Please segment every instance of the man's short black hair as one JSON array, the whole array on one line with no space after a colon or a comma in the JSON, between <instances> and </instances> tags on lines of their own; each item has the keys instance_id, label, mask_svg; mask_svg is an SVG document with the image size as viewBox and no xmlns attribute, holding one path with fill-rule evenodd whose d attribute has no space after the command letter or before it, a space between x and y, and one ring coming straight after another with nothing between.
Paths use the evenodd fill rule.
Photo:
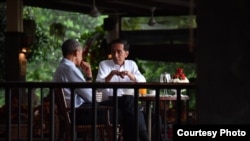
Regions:
<instances>
[{"instance_id":1,"label":"man's short black hair","mask_svg":"<svg viewBox=\"0 0 250 141\"><path fill-rule=\"evenodd\" d=\"M61 47L62 51L64 57L68 55L69 54L75 53L73 52L75 51L79 48L81 48L81 44L77 41L74 39L68 39L64 41Z\"/></svg>"},{"instance_id":2,"label":"man's short black hair","mask_svg":"<svg viewBox=\"0 0 250 141\"><path fill-rule=\"evenodd\" d=\"M129 51L129 48L130 46L126 40L122 39L115 39L111 41L109 45L109 46L111 50L111 46L114 44L119 43L124 45L124 49L125 51Z\"/></svg>"}]
</instances>

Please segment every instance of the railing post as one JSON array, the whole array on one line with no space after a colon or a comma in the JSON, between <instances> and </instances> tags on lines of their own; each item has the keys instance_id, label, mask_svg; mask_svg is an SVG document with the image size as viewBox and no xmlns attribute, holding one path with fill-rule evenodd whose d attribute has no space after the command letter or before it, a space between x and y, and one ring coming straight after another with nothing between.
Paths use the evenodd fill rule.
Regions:
<instances>
[{"instance_id":1,"label":"railing post","mask_svg":"<svg viewBox=\"0 0 250 141\"><path fill-rule=\"evenodd\" d=\"M51 112L50 121L50 140L55 140L54 132L55 134L54 130L55 128L54 124L55 126L55 100L54 89L52 88L51 87L49 91L50 95L50 106L49 104L50 108L50 114Z\"/></svg>"},{"instance_id":2,"label":"railing post","mask_svg":"<svg viewBox=\"0 0 250 141\"><path fill-rule=\"evenodd\" d=\"M114 111L113 116L113 126L114 124L113 129L113 134L114 132L113 140L116 141L117 141L117 134L118 120L118 101L117 92L117 88L114 88L113 91L113 99L114 97L113 102L113 113Z\"/></svg>"},{"instance_id":3,"label":"railing post","mask_svg":"<svg viewBox=\"0 0 250 141\"><path fill-rule=\"evenodd\" d=\"M41 91L41 106L42 104L41 109L41 114L40 112L41 116L41 123L40 128L43 129L44 117L44 105L43 107L44 103L44 99L43 101L44 95L42 87L40 93ZM44 132L45 131L41 130L41 135L42 141L44 138L44 134L43 136ZM53 92L54 94L54 91Z\"/></svg>"},{"instance_id":4,"label":"railing post","mask_svg":"<svg viewBox=\"0 0 250 141\"><path fill-rule=\"evenodd\" d=\"M139 121L138 117L139 109L138 103L139 99L138 96L139 96L138 92L138 88L135 89L134 97L134 101L135 105L134 103L135 107L134 106L135 110L135 122L136 120L135 124L136 134L135 133L136 136L135 137L136 141L139 137Z\"/></svg>"},{"instance_id":5,"label":"railing post","mask_svg":"<svg viewBox=\"0 0 250 141\"><path fill-rule=\"evenodd\" d=\"M177 88L177 92L176 107L176 124L179 125L181 124L181 89L179 88Z\"/></svg>"},{"instance_id":6,"label":"railing post","mask_svg":"<svg viewBox=\"0 0 250 141\"><path fill-rule=\"evenodd\" d=\"M6 123L6 129L5 127L6 131L7 135L6 134L7 139L5 140L11 141L11 98L12 94L10 88L8 87L9 88L5 88L5 96L6 112L7 116L6 117L7 122Z\"/></svg>"},{"instance_id":7,"label":"railing post","mask_svg":"<svg viewBox=\"0 0 250 141\"><path fill-rule=\"evenodd\" d=\"M75 127L75 120L76 122L75 117L76 117L75 114L75 93L74 92L75 88L70 88L71 92L71 140L74 141L76 140Z\"/></svg>"},{"instance_id":8,"label":"railing post","mask_svg":"<svg viewBox=\"0 0 250 141\"><path fill-rule=\"evenodd\" d=\"M155 134L156 140L154 141L160 141L160 135L161 137L160 130L161 127L160 122L160 107L159 109L160 105L160 93L159 89L156 89L156 97L155 102L156 100L155 104L155 108L156 106L155 111L156 129Z\"/></svg>"},{"instance_id":9,"label":"railing post","mask_svg":"<svg viewBox=\"0 0 250 141\"><path fill-rule=\"evenodd\" d=\"M92 133L92 139L93 141L97 141L97 132L96 134L97 130L96 132L97 118L97 104L96 99L95 88L93 88L92 91L92 108L93 106L92 111L92 118L93 116L92 121L92 129L91 127Z\"/></svg>"},{"instance_id":10,"label":"railing post","mask_svg":"<svg viewBox=\"0 0 250 141\"><path fill-rule=\"evenodd\" d=\"M31 141L33 140L33 131L32 133L33 129L33 111L32 98L33 100L32 96L33 96L31 92L31 88L28 88L28 140Z\"/></svg>"}]
</instances>

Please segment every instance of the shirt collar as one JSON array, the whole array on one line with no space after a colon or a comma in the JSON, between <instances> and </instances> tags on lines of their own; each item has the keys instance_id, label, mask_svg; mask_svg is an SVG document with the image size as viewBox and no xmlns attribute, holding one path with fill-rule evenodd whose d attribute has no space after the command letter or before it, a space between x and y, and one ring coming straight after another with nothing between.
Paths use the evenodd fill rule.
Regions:
<instances>
[{"instance_id":1,"label":"shirt collar","mask_svg":"<svg viewBox=\"0 0 250 141\"><path fill-rule=\"evenodd\" d=\"M76 67L76 66L73 62L66 58L63 58L61 62L69 65L72 66Z\"/></svg>"},{"instance_id":2,"label":"shirt collar","mask_svg":"<svg viewBox=\"0 0 250 141\"><path fill-rule=\"evenodd\" d=\"M113 60L112 61L114 68L115 70L117 66L118 68L119 66L119 69L123 68L125 71L125 68L127 60L124 60L123 66L122 64L121 66L116 64L115 64Z\"/></svg>"}]
</instances>

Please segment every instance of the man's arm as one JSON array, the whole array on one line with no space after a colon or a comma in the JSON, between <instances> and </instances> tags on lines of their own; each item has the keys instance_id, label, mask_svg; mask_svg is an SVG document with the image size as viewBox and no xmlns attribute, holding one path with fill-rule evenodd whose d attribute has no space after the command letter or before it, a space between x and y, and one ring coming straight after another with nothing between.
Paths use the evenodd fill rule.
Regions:
<instances>
[{"instance_id":1,"label":"man's arm","mask_svg":"<svg viewBox=\"0 0 250 141\"><path fill-rule=\"evenodd\" d=\"M144 75L142 75L137 65L134 61L131 61L131 65L130 63L131 67L130 65L131 71L130 73L133 74L134 80L136 82L146 82L146 77L145 79Z\"/></svg>"},{"instance_id":2,"label":"man's arm","mask_svg":"<svg viewBox=\"0 0 250 141\"><path fill-rule=\"evenodd\" d=\"M92 82L92 72L90 64L88 62L82 61L80 65L81 68L83 72L86 76L85 78L87 82Z\"/></svg>"}]
</instances>

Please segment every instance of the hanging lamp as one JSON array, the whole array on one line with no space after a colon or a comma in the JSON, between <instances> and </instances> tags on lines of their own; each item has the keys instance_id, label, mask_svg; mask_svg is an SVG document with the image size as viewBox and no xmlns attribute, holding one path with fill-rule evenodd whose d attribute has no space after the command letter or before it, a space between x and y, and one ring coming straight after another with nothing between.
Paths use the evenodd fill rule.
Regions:
<instances>
[{"instance_id":1,"label":"hanging lamp","mask_svg":"<svg viewBox=\"0 0 250 141\"><path fill-rule=\"evenodd\" d=\"M93 6L89 14L91 17L98 17L100 14L101 16L101 14L95 5L95 0L93 0Z\"/></svg>"},{"instance_id":2,"label":"hanging lamp","mask_svg":"<svg viewBox=\"0 0 250 141\"><path fill-rule=\"evenodd\" d=\"M155 26L153 25L157 24L157 22L155 18L154 17L154 12L156 8L157 7L152 7L151 10L151 16L148 22L149 27L150 26Z\"/></svg>"}]
</instances>

